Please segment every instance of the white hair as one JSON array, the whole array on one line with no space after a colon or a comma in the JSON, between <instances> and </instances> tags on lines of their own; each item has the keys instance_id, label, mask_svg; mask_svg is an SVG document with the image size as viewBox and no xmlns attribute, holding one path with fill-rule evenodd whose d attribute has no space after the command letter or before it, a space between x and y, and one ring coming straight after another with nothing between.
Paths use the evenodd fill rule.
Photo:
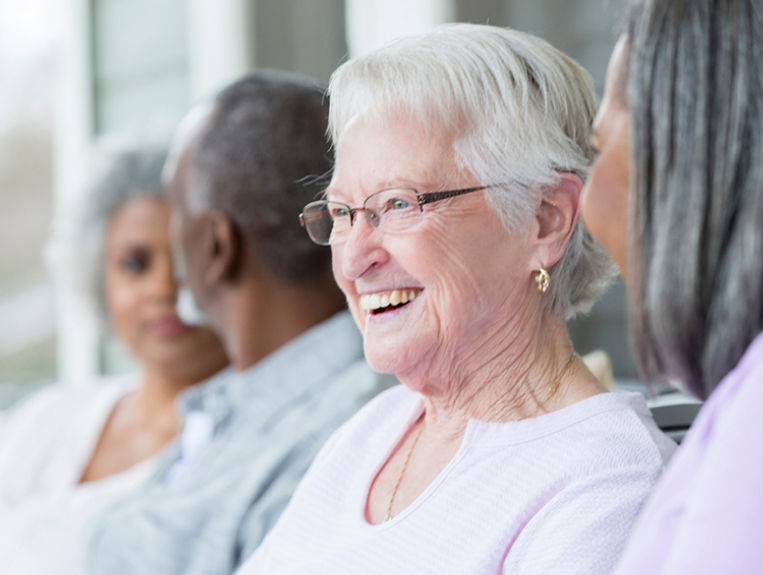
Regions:
<instances>
[{"instance_id":1,"label":"white hair","mask_svg":"<svg viewBox=\"0 0 763 575\"><path fill-rule=\"evenodd\" d=\"M523 228L534 216L544 191L560 180L560 172L571 172L585 180L594 153L588 139L597 104L589 74L573 60L540 38L513 30L475 24L447 24L421 35L401 38L380 49L342 64L332 75L329 87L330 100L329 133L336 147L349 123L359 117L383 118L401 115L422 126L429 133L456 133L452 146L457 169L469 172L485 184L506 184L488 191L491 202L509 231ZM589 309L614 274L614 268L605 253L579 222L562 259L550 269L553 278L549 301L554 312L568 318Z\"/></svg>"}]
</instances>

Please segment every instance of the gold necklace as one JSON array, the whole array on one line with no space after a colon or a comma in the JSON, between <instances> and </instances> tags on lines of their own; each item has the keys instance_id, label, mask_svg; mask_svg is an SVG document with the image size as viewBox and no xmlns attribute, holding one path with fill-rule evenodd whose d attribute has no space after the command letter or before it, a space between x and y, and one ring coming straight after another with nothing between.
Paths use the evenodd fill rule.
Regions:
<instances>
[{"instance_id":1,"label":"gold necklace","mask_svg":"<svg viewBox=\"0 0 763 575\"><path fill-rule=\"evenodd\" d=\"M402 468L392 492L388 505L386 514L384 520L385 523L393 518L391 513L394 501L400 485L406 471L413 452L417 443L423 432L423 423L422 423L409 449Z\"/></svg>"},{"instance_id":2,"label":"gold necklace","mask_svg":"<svg viewBox=\"0 0 763 575\"><path fill-rule=\"evenodd\" d=\"M554 396L558 389L561 381L567 373L573 364L574 361L577 356L576 352L573 350L566 363L553 382L545 399L541 402L536 410L536 414L540 407L550 400Z\"/></svg>"},{"instance_id":3,"label":"gold necklace","mask_svg":"<svg viewBox=\"0 0 763 575\"><path fill-rule=\"evenodd\" d=\"M423 431L423 423L422 423L408 451L403 465L394 487L388 503L386 514L383 521L386 522L392 519L392 508L399 488L408 466L409 462ZM573 350L566 363L552 383L545 399L540 403L533 416L540 410L540 407L550 400L556 393L562 380L572 366L577 353Z\"/></svg>"}]
</instances>

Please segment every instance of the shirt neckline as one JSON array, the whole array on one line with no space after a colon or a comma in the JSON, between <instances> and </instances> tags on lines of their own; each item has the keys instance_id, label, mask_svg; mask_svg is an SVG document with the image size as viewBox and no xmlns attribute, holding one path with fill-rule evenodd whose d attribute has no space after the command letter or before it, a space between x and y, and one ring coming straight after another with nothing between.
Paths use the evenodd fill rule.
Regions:
<instances>
[{"instance_id":1,"label":"shirt neckline","mask_svg":"<svg viewBox=\"0 0 763 575\"><path fill-rule=\"evenodd\" d=\"M406 390L416 397L396 426L398 430L393 439L389 442L382 458L368 473L360 494L360 507L355 513L364 529L383 530L398 525L436 493L440 486L464 458L468 446L479 440L482 445L517 445L552 435L582 421L606 412L630 408L642 415L650 414L644 398L639 392L616 390L593 395L561 409L523 420L503 422L489 422L474 418L469 419L459 448L451 459L420 494L407 506L388 521L375 524L368 521L365 513L371 487L378 474L393 452L424 411L423 399L415 392ZM511 436L507 439L507 430L511 430Z\"/></svg>"}]
</instances>

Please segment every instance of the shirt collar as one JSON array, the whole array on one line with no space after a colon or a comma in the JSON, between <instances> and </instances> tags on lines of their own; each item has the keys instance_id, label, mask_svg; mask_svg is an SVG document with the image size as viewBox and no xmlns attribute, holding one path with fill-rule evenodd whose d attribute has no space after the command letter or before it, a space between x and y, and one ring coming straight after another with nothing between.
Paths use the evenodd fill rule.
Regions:
<instances>
[{"instance_id":1,"label":"shirt collar","mask_svg":"<svg viewBox=\"0 0 763 575\"><path fill-rule=\"evenodd\" d=\"M203 384L190 389L182 395L179 401L180 412L200 411L210 415L216 427L231 416L237 405L255 406L260 417L265 417L309 390L325 378L363 357L362 340L349 312L342 311L298 336L246 370L238 372L228 367Z\"/></svg>"}]
</instances>

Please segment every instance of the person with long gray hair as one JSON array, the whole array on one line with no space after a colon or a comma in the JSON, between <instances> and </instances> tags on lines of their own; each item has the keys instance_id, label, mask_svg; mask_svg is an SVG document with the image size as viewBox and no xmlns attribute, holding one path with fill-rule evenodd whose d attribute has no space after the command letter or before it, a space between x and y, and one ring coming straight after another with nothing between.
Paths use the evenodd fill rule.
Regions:
<instances>
[{"instance_id":1,"label":"person with long gray hair","mask_svg":"<svg viewBox=\"0 0 763 575\"><path fill-rule=\"evenodd\" d=\"M363 336L365 356L374 370L395 374L402 384L377 397L333 436L319 454L280 520L240 573L418 574L423 573L610 573L637 514L675 445L658 431L640 394L606 390L574 352L564 321L590 306L611 275L610 262L579 221L578 199L592 154L588 137L596 105L589 77L578 64L537 37L497 27L457 24L401 40L341 65L331 78L329 127L336 154L335 170L323 197L306 205L300 219L314 243L330 246L335 277Z\"/></svg>"},{"instance_id":2,"label":"person with long gray hair","mask_svg":"<svg viewBox=\"0 0 763 575\"><path fill-rule=\"evenodd\" d=\"M763 421L759 414L763 400L763 148L763 4L758 0L645 0L634 5L611 58L607 74L605 98L595 124L593 142L600 152L584 195L584 221L617 261L630 289L630 320L638 359L645 380L671 379L705 402L674 459L638 521L617 574L718 573L751 573L763 570L763 547L759 538L763 522Z\"/></svg>"},{"instance_id":3,"label":"person with long gray hair","mask_svg":"<svg viewBox=\"0 0 763 575\"><path fill-rule=\"evenodd\" d=\"M36 575L85 572L86 547L91 526L108 507L121 498L144 488L166 449L180 432L181 422L174 402L183 392L221 371L229 363L219 340L208 328L187 326L180 318L175 307L178 285L174 277L170 245L170 210L160 178L165 155L164 147L120 142L98 152L101 168L96 172L81 210L76 210L71 234L54 239L51 263L67 273L78 293L100 319L104 334L115 335L137 361L133 374L53 385L15 407L0 424L0 570L5 575Z\"/></svg>"}]
</instances>

